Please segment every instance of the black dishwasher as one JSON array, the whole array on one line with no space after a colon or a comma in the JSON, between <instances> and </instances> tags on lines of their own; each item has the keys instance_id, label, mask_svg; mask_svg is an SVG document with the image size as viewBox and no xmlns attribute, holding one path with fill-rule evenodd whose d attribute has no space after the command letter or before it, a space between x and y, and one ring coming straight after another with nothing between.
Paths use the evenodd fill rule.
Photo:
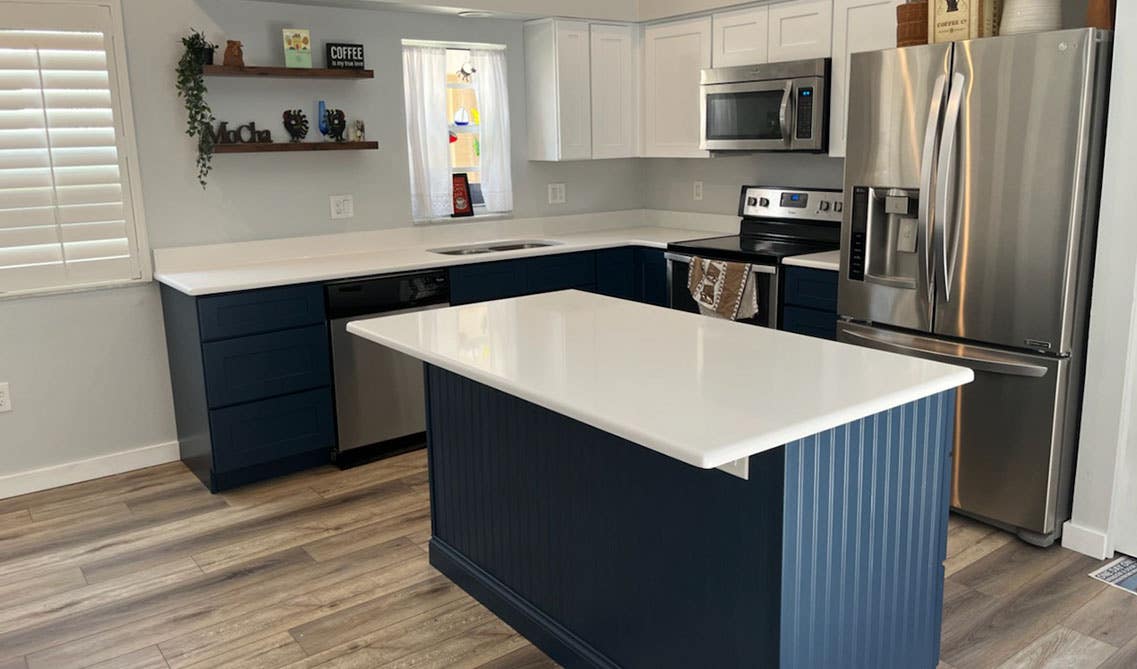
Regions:
<instances>
[{"instance_id":1,"label":"black dishwasher","mask_svg":"<svg viewBox=\"0 0 1137 669\"><path fill-rule=\"evenodd\" d=\"M449 306L449 283L447 270L426 270L328 283L325 287L332 353L338 444L334 452L335 462L343 469L425 446L425 405L422 363L416 359L348 333L345 328L349 322L390 315Z\"/></svg>"}]
</instances>

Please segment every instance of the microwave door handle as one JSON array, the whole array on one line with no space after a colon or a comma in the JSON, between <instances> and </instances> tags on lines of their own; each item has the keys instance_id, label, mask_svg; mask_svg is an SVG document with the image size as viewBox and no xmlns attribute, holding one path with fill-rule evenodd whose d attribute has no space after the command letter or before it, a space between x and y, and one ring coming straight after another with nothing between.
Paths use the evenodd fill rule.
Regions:
<instances>
[{"instance_id":1,"label":"microwave door handle","mask_svg":"<svg viewBox=\"0 0 1137 669\"><path fill-rule=\"evenodd\" d=\"M918 234L923 236L922 246L921 279L925 287L929 304L934 303L934 282L933 278L935 265L932 259L932 251L934 232L932 227L933 215L934 182L936 162L937 140L940 134L947 74L941 74L936 80L926 126L922 160L918 214Z\"/></svg>"},{"instance_id":2,"label":"microwave door handle","mask_svg":"<svg viewBox=\"0 0 1137 669\"><path fill-rule=\"evenodd\" d=\"M787 147L791 145L792 139L792 135L790 119L790 102L793 91L793 82L786 81L779 113L779 121L782 133L782 140Z\"/></svg>"},{"instance_id":3,"label":"microwave door handle","mask_svg":"<svg viewBox=\"0 0 1137 669\"><path fill-rule=\"evenodd\" d=\"M943 134L939 154L936 194L935 226L940 240L940 252L945 301L950 302L957 259L959 226L957 221L952 220L956 212L952 204L957 200L955 172L957 168L957 142L961 110L966 82L966 77L960 73L955 73L952 78L951 91L945 114ZM949 260L948 233L949 221L952 225L953 242Z\"/></svg>"}]
</instances>

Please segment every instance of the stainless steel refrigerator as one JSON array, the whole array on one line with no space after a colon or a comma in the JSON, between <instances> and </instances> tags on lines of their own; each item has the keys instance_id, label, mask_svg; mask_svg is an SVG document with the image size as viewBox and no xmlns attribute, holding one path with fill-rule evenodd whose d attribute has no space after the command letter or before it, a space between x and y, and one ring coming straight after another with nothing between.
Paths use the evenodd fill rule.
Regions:
<instances>
[{"instance_id":1,"label":"stainless steel refrigerator","mask_svg":"<svg viewBox=\"0 0 1137 669\"><path fill-rule=\"evenodd\" d=\"M1041 545L1052 543L1069 517L1083 377L1112 33L1086 29L1012 36L856 54L851 58L839 309L842 319L837 337L844 342L967 366L977 375L958 395L952 498L955 509L1019 533L1024 540Z\"/></svg>"}]
</instances>

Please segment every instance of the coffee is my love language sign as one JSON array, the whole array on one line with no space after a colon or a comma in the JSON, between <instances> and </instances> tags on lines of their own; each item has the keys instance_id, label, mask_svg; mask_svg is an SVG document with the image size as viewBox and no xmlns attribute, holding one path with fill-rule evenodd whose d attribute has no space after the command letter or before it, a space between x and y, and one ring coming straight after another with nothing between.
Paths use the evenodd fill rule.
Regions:
<instances>
[{"instance_id":1,"label":"coffee is my love language sign","mask_svg":"<svg viewBox=\"0 0 1137 669\"><path fill-rule=\"evenodd\" d=\"M359 44L335 43L328 42L326 46L326 64L329 69L365 69L364 52L364 46Z\"/></svg>"}]
</instances>

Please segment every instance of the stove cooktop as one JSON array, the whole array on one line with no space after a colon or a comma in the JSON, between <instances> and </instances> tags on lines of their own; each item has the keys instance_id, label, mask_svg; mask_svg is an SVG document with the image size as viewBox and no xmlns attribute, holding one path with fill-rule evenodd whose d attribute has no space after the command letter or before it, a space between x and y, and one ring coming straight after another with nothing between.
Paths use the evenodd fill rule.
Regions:
<instances>
[{"instance_id":1,"label":"stove cooktop","mask_svg":"<svg viewBox=\"0 0 1137 669\"><path fill-rule=\"evenodd\" d=\"M739 235L733 235L668 244L668 251L702 257L750 263L778 264L786 257L839 249L839 244L813 241L801 241L757 238Z\"/></svg>"},{"instance_id":2,"label":"stove cooktop","mask_svg":"<svg viewBox=\"0 0 1137 669\"><path fill-rule=\"evenodd\" d=\"M741 218L739 234L686 241L667 245L669 251L696 256L739 262L777 265L786 257L839 249L840 227L842 218L843 196L840 190L816 189L792 189L764 186L744 186L741 193L739 211Z\"/></svg>"}]
</instances>

